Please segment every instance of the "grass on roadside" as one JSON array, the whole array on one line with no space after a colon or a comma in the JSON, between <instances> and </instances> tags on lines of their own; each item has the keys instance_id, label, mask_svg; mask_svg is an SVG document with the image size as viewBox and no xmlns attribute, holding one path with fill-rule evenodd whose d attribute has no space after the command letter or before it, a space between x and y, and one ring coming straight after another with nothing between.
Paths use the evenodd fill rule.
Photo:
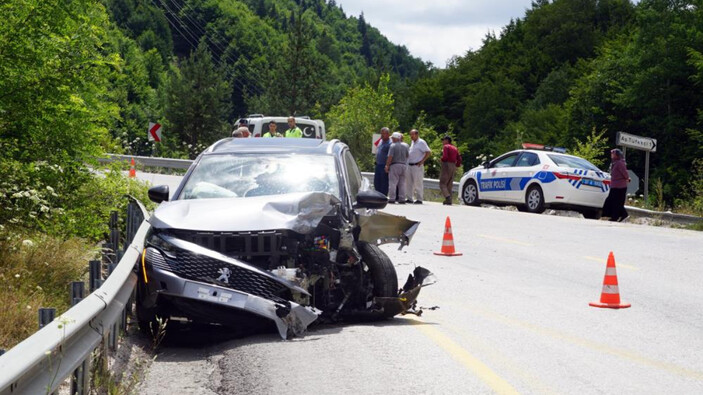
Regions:
<instances>
[{"instance_id":1,"label":"grass on roadside","mask_svg":"<svg viewBox=\"0 0 703 395\"><path fill-rule=\"evenodd\" d=\"M37 233L31 234L22 234L0 226L0 295L0 349L9 349L35 332L38 328L37 311L38 307L52 307L57 309L57 316L66 311L70 307L69 296L70 282L84 280L88 270L88 260L98 255L95 246L83 239L77 238L62 239Z\"/></svg>"}]
</instances>

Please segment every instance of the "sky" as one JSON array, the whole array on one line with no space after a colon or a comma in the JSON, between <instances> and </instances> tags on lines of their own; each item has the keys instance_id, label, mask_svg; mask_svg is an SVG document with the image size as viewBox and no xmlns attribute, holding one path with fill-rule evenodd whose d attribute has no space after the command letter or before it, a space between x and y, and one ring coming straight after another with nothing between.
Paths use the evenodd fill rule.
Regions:
<instances>
[{"instance_id":1,"label":"sky","mask_svg":"<svg viewBox=\"0 0 703 395\"><path fill-rule=\"evenodd\" d=\"M412 55L433 63L436 67L444 68L448 60L455 55L463 56L468 50L476 50L481 47L483 39L489 31L499 34L503 26L507 25L511 19L524 17L526 10L531 7L532 0L336 0L337 6L341 5L347 16L358 16L363 12L367 23L376 28L393 43L406 46Z\"/></svg>"}]
</instances>

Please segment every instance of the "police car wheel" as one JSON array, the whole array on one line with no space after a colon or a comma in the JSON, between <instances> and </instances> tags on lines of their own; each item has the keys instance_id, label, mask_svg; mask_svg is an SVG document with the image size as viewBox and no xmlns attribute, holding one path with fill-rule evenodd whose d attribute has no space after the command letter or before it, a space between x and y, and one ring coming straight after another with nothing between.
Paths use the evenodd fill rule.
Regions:
<instances>
[{"instance_id":1,"label":"police car wheel","mask_svg":"<svg viewBox=\"0 0 703 395\"><path fill-rule=\"evenodd\" d=\"M535 213L541 213L545 211L543 192L539 186L533 184L527 191L525 199L525 205L528 212Z\"/></svg>"},{"instance_id":2,"label":"police car wheel","mask_svg":"<svg viewBox=\"0 0 703 395\"><path fill-rule=\"evenodd\" d=\"M468 181L464 186L462 193L462 199L466 205L473 206L477 206L480 204L480 200L478 198L478 191L476 185L473 181Z\"/></svg>"}]
</instances>

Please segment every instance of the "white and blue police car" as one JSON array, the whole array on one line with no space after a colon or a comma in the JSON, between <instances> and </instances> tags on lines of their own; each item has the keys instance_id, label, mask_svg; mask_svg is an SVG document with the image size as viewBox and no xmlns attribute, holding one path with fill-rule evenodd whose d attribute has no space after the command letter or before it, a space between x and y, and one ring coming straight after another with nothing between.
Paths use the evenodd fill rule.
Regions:
<instances>
[{"instance_id":1,"label":"white and blue police car","mask_svg":"<svg viewBox=\"0 0 703 395\"><path fill-rule=\"evenodd\" d=\"M583 214L585 218L596 219L601 218L601 210L610 188L610 175L583 158L566 154L564 148L555 148L534 144L523 144L523 149L508 152L465 173L460 182L460 199L467 205L475 206L485 203L500 205L515 205L519 211L542 213L547 208L575 210Z\"/></svg>"}]
</instances>

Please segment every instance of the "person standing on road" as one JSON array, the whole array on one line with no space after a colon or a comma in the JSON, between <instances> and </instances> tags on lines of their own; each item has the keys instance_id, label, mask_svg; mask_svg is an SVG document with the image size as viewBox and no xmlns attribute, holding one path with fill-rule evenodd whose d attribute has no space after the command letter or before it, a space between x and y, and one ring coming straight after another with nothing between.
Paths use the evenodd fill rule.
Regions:
<instances>
[{"instance_id":1,"label":"person standing on road","mask_svg":"<svg viewBox=\"0 0 703 395\"><path fill-rule=\"evenodd\" d=\"M302 133L301 129L296 126L295 118L292 116L290 116L287 121L289 128L285 133L285 137L288 138L302 138Z\"/></svg>"},{"instance_id":2,"label":"person standing on road","mask_svg":"<svg viewBox=\"0 0 703 395\"><path fill-rule=\"evenodd\" d=\"M394 132L391 137L392 141L388 154L386 162L385 171L389 174L388 197L391 204L396 202L400 204L405 204L405 177L407 169L407 163L409 151L407 143L402 143L402 134L398 132ZM399 189L396 196L396 188Z\"/></svg>"},{"instance_id":3,"label":"person standing on road","mask_svg":"<svg viewBox=\"0 0 703 395\"><path fill-rule=\"evenodd\" d=\"M268 131L261 136L264 138L282 137L282 135L281 134L277 132L277 127L276 122L272 120L272 121L269 122L268 127Z\"/></svg>"},{"instance_id":4,"label":"person standing on road","mask_svg":"<svg viewBox=\"0 0 703 395\"><path fill-rule=\"evenodd\" d=\"M408 168L406 176L406 187L407 203L413 203L413 194L415 197L414 204L422 204L424 196L424 189L423 185L424 173L424 163L431 155L431 151L425 140L421 139L417 130L415 129L410 131L411 145L409 148L408 164Z\"/></svg>"},{"instance_id":5,"label":"person standing on road","mask_svg":"<svg viewBox=\"0 0 703 395\"><path fill-rule=\"evenodd\" d=\"M611 149L611 165L610 170L611 180L611 184L608 196L604 202L603 211L603 216L610 217L610 221L616 221L621 222L627 219L629 215L624 207L628 184L631 180L628 172L623 152L619 149Z\"/></svg>"},{"instance_id":6,"label":"person standing on road","mask_svg":"<svg viewBox=\"0 0 703 395\"><path fill-rule=\"evenodd\" d=\"M451 144L452 139L449 135L445 135L442 139L443 145L443 150L441 160L440 176L439 183L441 192L445 199L443 202L444 205L451 205L452 201L453 181L457 168L461 166L462 160L457 148Z\"/></svg>"},{"instance_id":7,"label":"person standing on road","mask_svg":"<svg viewBox=\"0 0 703 395\"><path fill-rule=\"evenodd\" d=\"M383 127L380 131L381 137L381 141L377 148L374 177L374 189L379 192L383 193L384 195L388 195L388 189L389 177L385 169L387 158L390 147L389 130L387 127Z\"/></svg>"}]
</instances>

